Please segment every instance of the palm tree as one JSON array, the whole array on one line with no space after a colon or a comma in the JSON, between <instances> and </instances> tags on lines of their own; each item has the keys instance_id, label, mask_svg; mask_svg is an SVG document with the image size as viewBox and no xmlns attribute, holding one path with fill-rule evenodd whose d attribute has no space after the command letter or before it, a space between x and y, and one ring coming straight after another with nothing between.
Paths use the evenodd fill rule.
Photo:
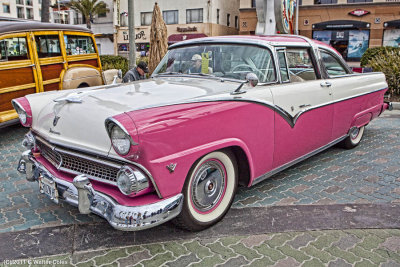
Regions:
<instances>
[{"instance_id":1,"label":"palm tree","mask_svg":"<svg viewBox=\"0 0 400 267\"><path fill-rule=\"evenodd\" d=\"M69 6L73 9L81 13L84 18L85 18L88 30L89 29L91 29L91 23L95 15L102 14L103 14L109 11L107 8L106 4L102 1L94 0L71 0Z\"/></svg>"}]
</instances>

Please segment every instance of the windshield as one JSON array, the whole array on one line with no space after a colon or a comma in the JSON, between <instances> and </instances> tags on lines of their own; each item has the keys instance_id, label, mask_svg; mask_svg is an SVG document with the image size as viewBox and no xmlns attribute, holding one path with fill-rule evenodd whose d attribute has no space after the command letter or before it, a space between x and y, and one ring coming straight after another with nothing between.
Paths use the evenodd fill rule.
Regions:
<instances>
[{"instance_id":1,"label":"windshield","mask_svg":"<svg viewBox=\"0 0 400 267\"><path fill-rule=\"evenodd\" d=\"M179 74L177 73L196 75L210 75L223 78L229 78L241 80L245 80L246 74L251 73L256 74L260 83L266 83L276 81L275 71L271 53L268 49L255 46L247 45L216 44L214 45L201 45L177 48L170 50L160 63L153 74Z\"/></svg>"}]
</instances>

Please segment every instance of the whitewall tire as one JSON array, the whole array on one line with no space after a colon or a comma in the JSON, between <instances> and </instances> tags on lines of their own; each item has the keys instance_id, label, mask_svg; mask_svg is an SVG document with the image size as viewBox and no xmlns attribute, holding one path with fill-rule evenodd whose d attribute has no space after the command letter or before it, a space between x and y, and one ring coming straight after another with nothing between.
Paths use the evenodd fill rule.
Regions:
<instances>
[{"instance_id":1,"label":"whitewall tire","mask_svg":"<svg viewBox=\"0 0 400 267\"><path fill-rule=\"evenodd\" d=\"M348 149L351 149L357 146L361 141L362 140L365 128L365 126L363 126L359 128L355 127L350 130L349 135L343 142L343 146Z\"/></svg>"},{"instance_id":2,"label":"whitewall tire","mask_svg":"<svg viewBox=\"0 0 400 267\"><path fill-rule=\"evenodd\" d=\"M226 150L210 152L195 163L192 167L185 182L182 192L184 196L184 202L181 214L174 220L177 225L185 229L193 231L198 231L211 226L221 220L225 215L229 209L233 201L236 192L238 181L238 176L237 165L235 157L230 151Z\"/></svg>"}]
</instances>

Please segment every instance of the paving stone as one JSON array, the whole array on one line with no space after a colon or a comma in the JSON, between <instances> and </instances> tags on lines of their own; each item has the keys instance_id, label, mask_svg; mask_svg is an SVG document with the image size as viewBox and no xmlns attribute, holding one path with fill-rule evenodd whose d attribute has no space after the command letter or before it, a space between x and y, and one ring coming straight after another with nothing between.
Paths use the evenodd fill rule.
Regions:
<instances>
[{"instance_id":1,"label":"paving stone","mask_svg":"<svg viewBox=\"0 0 400 267\"><path fill-rule=\"evenodd\" d=\"M237 256L239 257L232 258L225 262L225 263L215 266L241 266L246 264L250 262L246 259L246 258L242 256Z\"/></svg>"},{"instance_id":2,"label":"paving stone","mask_svg":"<svg viewBox=\"0 0 400 267\"><path fill-rule=\"evenodd\" d=\"M339 241L335 242L331 245L336 246L340 249L345 250L346 250L352 247L356 244L362 240L357 237L352 235L346 235L342 237L341 237Z\"/></svg>"},{"instance_id":3,"label":"paving stone","mask_svg":"<svg viewBox=\"0 0 400 267\"><path fill-rule=\"evenodd\" d=\"M242 244L234 244L236 245L231 245L230 248L237 254L242 255L247 259L245 260L251 261L257 258L260 258L262 255L257 252L257 250L248 248Z\"/></svg>"},{"instance_id":4,"label":"paving stone","mask_svg":"<svg viewBox=\"0 0 400 267\"><path fill-rule=\"evenodd\" d=\"M251 248L254 246L258 246L264 242L264 241L272 239L273 235L261 234L263 235L252 235L242 239L241 242L241 243L250 248Z\"/></svg>"},{"instance_id":5,"label":"paving stone","mask_svg":"<svg viewBox=\"0 0 400 267\"><path fill-rule=\"evenodd\" d=\"M317 249L313 246L309 245L310 246L303 247L299 249L305 253L305 254L310 256L314 258L318 258L320 260L325 264L326 264L330 261L334 260L336 258L329 253L323 250L319 250Z\"/></svg>"},{"instance_id":6,"label":"paving stone","mask_svg":"<svg viewBox=\"0 0 400 267\"><path fill-rule=\"evenodd\" d=\"M172 242L168 243L164 243L163 245L165 250L171 251L175 257L179 257L183 255L187 254L190 252L184 246L176 242Z\"/></svg>"},{"instance_id":7,"label":"paving stone","mask_svg":"<svg viewBox=\"0 0 400 267\"><path fill-rule=\"evenodd\" d=\"M133 265L145 259L148 259L152 257L146 250L140 250L142 251L137 251L129 254L128 256L120 258L116 261L120 266L126 266Z\"/></svg>"},{"instance_id":8,"label":"paving stone","mask_svg":"<svg viewBox=\"0 0 400 267\"><path fill-rule=\"evenodd\" d=\"M315 239L315 238L308 234L303 234L296 237L296 238L286 243L291 246L295 249L300 249L298 248L306 246L310 241L316 240Z\"/></svg>"},{"instance_id":9,"label":"paving stone","mask_svg":"<svg viewBox=\"0 0 400 267\"><path fill-rule=\"evenodd\" d=\"M300 266L300 262L299 262L294 259L290 257L288 258L287 258L283 260L281 260L274 265L272 266L277 267L287 267Z\"/></svg>"},{"instance_id":10,"label":"paving stone","mask_svg":"<svg viewBox=\"0 0 400 267\"><path fill-rule=\"evenodd\" d=\"M310 259L310 257L303 252L304 251L294 249L288 245L284 245L286 246L276 248L282 252L282 254L287 255L295 259L299 262L302 262Z\"/></svg>"},{"instance_id":11,"label":"paving stone","mask_svg":"<svg viewBox=\"0 0 400 267\"><path fill-rule=\"evenodd\" d=\"M170 251L167 251L167 252L160 254L155 255L155 256L150 259L147 259L140 262L142 264L145 266L152 267L158 267L166 261L170 261L174 259L174 257Z\"/></svg>"},{"instance_id":12,"label":"paving stone","mask_svg":"<svg viewBox=\"0 0 400 267\"><path fill-rule=\"evenodd\" d=\"M389 250L395 252L399 252L400 254L400 236L396 236L392 237L389 237L382 245L382 247L384 247Z\"/></svg>"},{"instance_id":13,"label":"paving stone","mask_svg":"<svg viewBox=\"0 0 400 267\"><path fill-rule=\"evenodd\" d=\"M216 255L212 255L214 256L210 256L203 259L199 262L193 263L195 264L190 265L191 267L210 266L214 266L218 264L220 264L224 262L224 260L222 260L220 256Z\"/></svg>"},{"instance_id":14,"label":"paving stone","mask_svg":"<svg viewBox=\"0 0 400 267\"><path fill-rule=\"evenodd\" d=\"M196 255L195 253L190 253L189 255L185 255L180 257L176 260L171 262L166 263L166 265L170 267L187 266L191 263L199 262L200 260Z\"/></svg>"},{"instance_id":15,"label":"paving stone","mask_svg":"<svg viewBox=\"0 0 400 267\"><path fill-rule=\"evenodd\" d=\"M224 247L220 242L214 242L216 243L208 244L207 246L211 251L221 256L223 260L224 260L231 257L235 255L234 251L228 247Z\"/></svg>"},{"instance_id":16,"label":"paving stone","mask_svg":"<svg viewBox=\"0 0 400 267\"><path fill-rule=\"evenodd\" d=\"M346 261L340 258L339 258L334 261L329 262L328 267L352 267L352 264L347 263Z\"/></svg>"},{"instance_id":17,"label":"paving stone","mask_svg":"<svg viewBox=\"0 0 400 267\"><path fill-rule=\"evenodd\" d=\"M191 242L183 244L190 252L194 252L198 258L203 259L204 257L208 257L213 255L213 254L210 249L201 245L200 244L197 240L196 240L191 241Z\"/></svg>"}]
</instances>

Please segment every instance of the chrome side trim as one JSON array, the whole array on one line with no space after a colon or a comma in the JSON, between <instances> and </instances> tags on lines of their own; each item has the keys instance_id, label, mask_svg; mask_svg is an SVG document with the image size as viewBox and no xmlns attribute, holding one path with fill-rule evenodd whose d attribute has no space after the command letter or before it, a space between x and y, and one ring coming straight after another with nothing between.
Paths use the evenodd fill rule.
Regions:
<instances>
[{"instance_id":1,"label":"chrome side trim","mask_svg":"<svg viewBox=\"0 0 400 267\"><path fill-rule=\"evenodd\" d=\"M347 134L313 151L290 162L283 165L254 179L250 186L251 186L255 185L268 178L292 166L304 160L317 154L334 145L340 142L349 136Z\"/></svg>"},{"instance_id":2,"label":"chrome side trim","mask_svg":"<svg viewBox=\"0 0 400 267\"><path fill-rule=\"evenodd\" d=\"M382 90L386 90L387 88L386 86L385 88L379 89L371 92L359 94L354 96L324 103L304 109L293 116L291 115L285 110L279 106L271 102L258 99L246 98L242 96L244 95L238 96L223 97L217 98L205 97L203 98L178 102L159 104L146 106L132 110L135 111L144 110L146 109L184 104L203 103L209 102L230 101L245 102L259 104L265 106L278 113L281 117L287 121L289 125L293 128L301 115L309 111L332 104L338 103L344 101L358 97L374 93Z\"/></svg>"}]
</instances>

